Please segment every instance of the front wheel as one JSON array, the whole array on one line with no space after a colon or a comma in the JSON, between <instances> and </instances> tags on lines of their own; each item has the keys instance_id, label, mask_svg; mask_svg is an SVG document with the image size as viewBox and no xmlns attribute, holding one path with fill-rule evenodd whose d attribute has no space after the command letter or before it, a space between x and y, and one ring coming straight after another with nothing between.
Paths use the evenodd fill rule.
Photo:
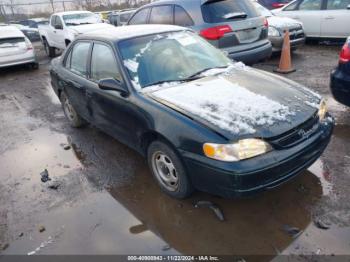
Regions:
<instances>
[{"instance_id":1,"label":"front wheel","mask_svg":"<svg viewBox=\"0 0 350 262\"><path fill-rule=\"evenodd\" d=\"M55 57L56 55L56 50L55 48L50 46L47 41L48 40L44 39L43 42L45 53L51 58Z\"/></svg>"},{"instance_id":2,"label":"front wheel","mask_svg":"<svg viewBox=\"0 0 350 262\"><path fill-rule=\"evenodd\" d=\"M65 115L69 121L71 126L77 128L81 127L82 126L86 123L84 119L79 115L69 100L65 92L62 92L60 98L63 109Z\"/></svg>"},{"instance_id":3,"label":"front wheel","mask_svg":"<svg viewBox=\"0 0 350 262\"><path fill-rule=\"evenodd\" d=\"M180 159L175 151L169 146L167 144L160 141L155 141L149 146L148 151L148 163L153 175L163 191L170 196L176 198L181 199L189 197L193 193L194 189L187 175L184 167Z\"/></svg>"}]
</instances>

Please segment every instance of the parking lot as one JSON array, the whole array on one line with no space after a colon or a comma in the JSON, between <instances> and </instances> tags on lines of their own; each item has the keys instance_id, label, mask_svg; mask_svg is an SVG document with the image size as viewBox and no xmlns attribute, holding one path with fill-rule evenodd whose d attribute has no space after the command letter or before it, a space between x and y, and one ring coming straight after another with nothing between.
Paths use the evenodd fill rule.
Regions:
<instances>
[{"instance_id":1,"label":"parking lot","mask_svg":"<svg viewBox=\"0 0 350 262\"><path fill-rule=\"evenodd\" d=\"M70 127L64 115L59 102L50 86L49 63L40 44L36 44L39 56L40 70L29 70L25 67L10 68L0 71L0 164L1 168L0 195L0 253L6 254L178 254L247 255L265 255L264 260L269 260L279 254L327 255L336 254L349 254L350 246L350 176L350 110L332 99L329 89L329 74L337 64L340 45L307 45L294 53L293 62L297 71L286 76L324 95L327 100L330 112L336 119L336 126L332 140L323 156L307 171L292 181L276 189L248 199L223 199L203 193L196 193L188 200L175 200L162 193L151 176L145 160L135 152L92 126L76 130ZM210 201L218 206L224 215L224 221L220 221L210 209L193 207L198 200ZM278 65L279 56L254 66L270 72ZM40 174L46 169L52 181L42 184Z\"/></svg>"}]
</instances>

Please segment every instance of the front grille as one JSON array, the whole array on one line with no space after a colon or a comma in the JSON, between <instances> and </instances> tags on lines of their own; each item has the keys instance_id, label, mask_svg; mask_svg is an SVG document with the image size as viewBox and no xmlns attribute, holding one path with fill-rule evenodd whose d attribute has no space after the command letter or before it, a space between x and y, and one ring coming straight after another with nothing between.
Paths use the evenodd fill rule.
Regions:
<instances>
[{"instance_id":1,"label":"front grille","mask_svg":"<svg viewBox=\"0 0 350 262\"><path fill-rule=\"evenodd\" d=\"M277 148L288 148L296 145L307 139L312 136L316 133L319 127L319 118L317 114L315 114L315 115L305 122L292 130L277 137L272 138L269 142Z\"/></svg>"},{"instance_id":2,"label":"front grille","mask_svg":"<svg viewBox=\"0 0 350 262\"><path fill-rule=\"evenodd\" d=\"M295 30L290 30L290 40L294 40L304 38L305 36L304 32L302 31L304 30L297 29L293 29Z\"/></svg>"}]
</instances>

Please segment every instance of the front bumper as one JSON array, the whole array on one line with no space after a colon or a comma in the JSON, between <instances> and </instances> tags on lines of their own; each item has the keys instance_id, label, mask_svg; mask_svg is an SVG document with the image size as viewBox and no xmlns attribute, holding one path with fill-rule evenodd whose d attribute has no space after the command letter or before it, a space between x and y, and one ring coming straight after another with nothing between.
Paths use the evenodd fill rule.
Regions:
<instances>
[{"instance_id":1,"label":"front bumper","mask_svg":"<svg viewBox=\"0 0 350 262\"><path fill-rule=\"evenodd\" d=\"M330 85L331 91L335 99L339 102L345 105L350 106L350 75L346 74L339 69L335 69L331 74L331 83Z\"/></svg>"},{"instance_id":2,"label":"front bumper","mask_svg":"<svg viewBox=\"0 0 350 262\"><path fill-rule=\"evenodd\" d=\"M325 122L321 124L318 130L314 135L303 142L291 148L280 150L276 150L258 157L234 163L230 163L213 160L205 157L186 152L181 152L192 182L195 188L202 191L228 198L249 196L265 190L274 188L298 175L313 164L322 154L329 143L332 133L334 124L334 120L329 117Z\"/></svg>"},{"instance_id":3,"label":"front bumper","mask_svg":"<svg viewBox=\"0 0 350 262\"><path fill-rule=\"evenodd\" d=\"M270 41L264 41L263 45L253 47L253 48L246 50L239 51L230 53L229 54L228 56L232 59L236 61L240 61L244 63L249 65L253 64L270 57L272 53L272 47Z\"/></svg>"},{"instance_id":4,"label":"front bumper","mask_svg":"<svg viewBox=\"0 0 350 262\"><path fill-rule=\"evenodd\" d=\"M272 52L280 52L282 49L283 45L283 41L284 41L283 37L269 37L270 42L271 40L272 48ZM290 43L291 49L295 49L299 47L304 45L306 40L306 38L304 37L300 38L299 38L292 40L290 40Z\"/></svg>"}]
</instances>

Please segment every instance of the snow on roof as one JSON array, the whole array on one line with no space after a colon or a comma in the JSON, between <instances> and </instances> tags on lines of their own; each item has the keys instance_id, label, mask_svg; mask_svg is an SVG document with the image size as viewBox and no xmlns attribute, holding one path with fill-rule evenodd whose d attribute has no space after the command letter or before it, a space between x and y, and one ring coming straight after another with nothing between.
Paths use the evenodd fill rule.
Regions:
<instances>
[{"instance_id":1,"label":"snow on roof","mask_svg":"<svg viewBox=\"0 0 350 262\"><path fill-rule=\"evenodd\" d=\"M220 76L202 81L198 81L161 89L152 93L153 96L168 102L192 114L197 116L222 129L234 134L254 134L257 126L268 126L280 121L288 121L287 117L295 114L288 107L266 97L252 92L236 83L233 83L224 77Z\"/></svg>"},{"instance_id":2,"label":"snow on roof","mask_svg":"<svg viewBox=\"0 0 350 262\"><path fill-rule=\"evenodd\" d=\"M24 35L17 27L13 26L1 26L0 29L0 38L4 39L5 38L22 37L24 37Z\"/></svg>"},{"instance_id":3,"label":"snow on roof","mask_svg":"<svg viewBox=\"0 0 350 262\"><path fill-rule=\"evenodd\" d=\"M60 12L53 14L56 15L60 16L67 15L77 14L84 13L89 13L93 14L92 12L88 11L68 11L64 12Z\"/></svg>"}]
</instances>

